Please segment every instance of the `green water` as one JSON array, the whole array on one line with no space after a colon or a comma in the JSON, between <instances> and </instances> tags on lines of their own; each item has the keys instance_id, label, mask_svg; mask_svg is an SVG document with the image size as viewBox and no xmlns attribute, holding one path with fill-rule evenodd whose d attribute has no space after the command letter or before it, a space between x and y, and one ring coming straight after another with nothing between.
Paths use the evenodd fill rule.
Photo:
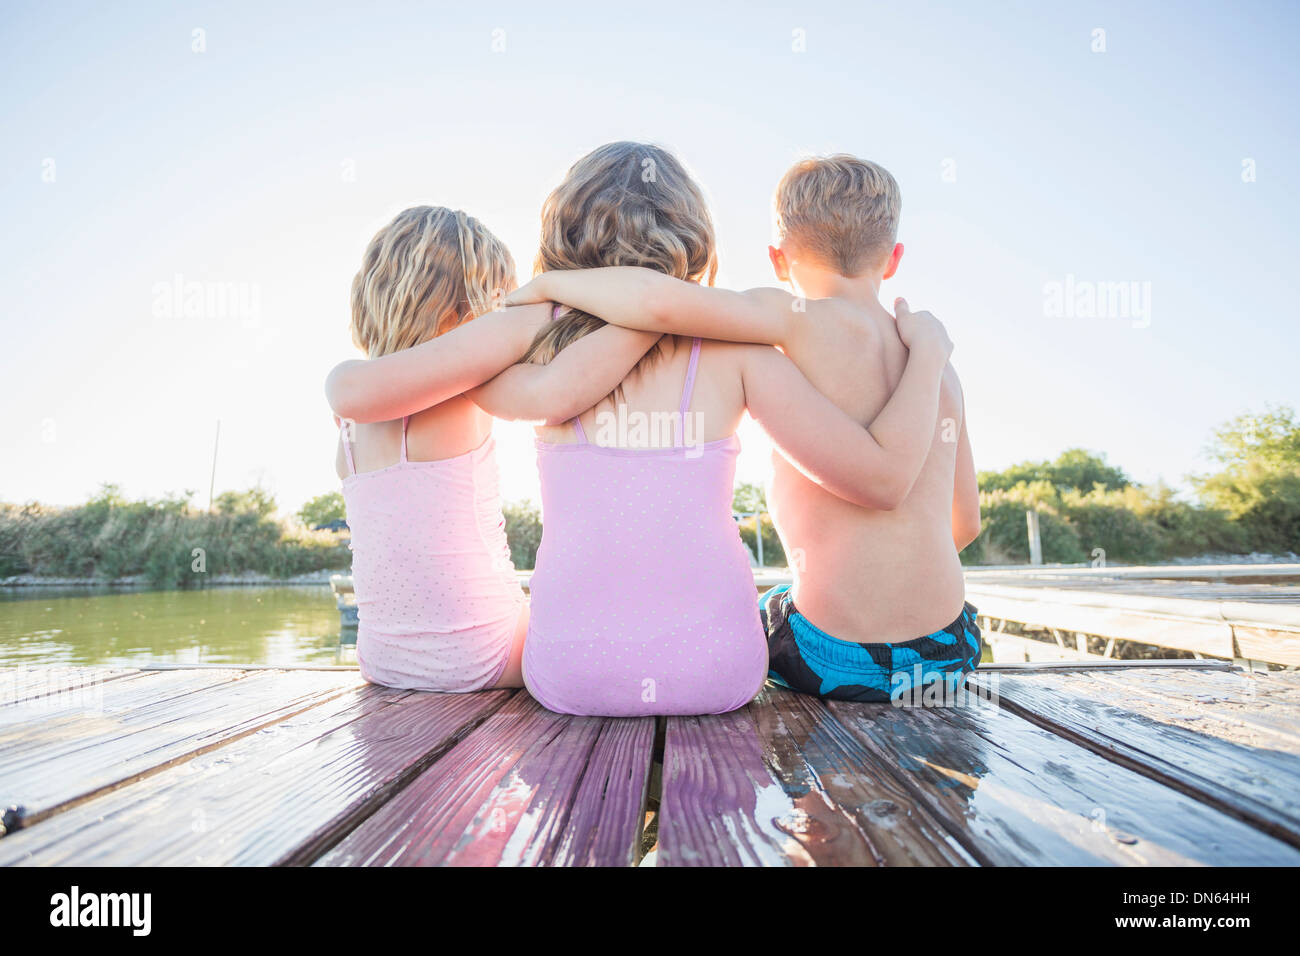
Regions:
<instances>
[{"instance_id":1,"label":"green water","mask_svg":"<svg viewBox=\"0 0 1300 956\"><path fill-rule=\"evenodd\" d=\"M341 630L334 598L328 585L309 587L236 587L186 591L165 591L86 589L41 589L0 591L0 666L66 664L134 664L149 663L254 665L316 664L355 664L355 630Z\"/></svg>"},{"instance_id":2,"label":"green water","mask_svg":"<svg viewBox=\"0 0 1300 956\"><path fill-rule=\"evenodd\" d=\"M341 630L335 600L327 585L312 587L235 587L188 591L115 590L83 588L0 589L0 666L68 664L99 664L132 665L144 663L256 665L321 664L355 665L355 629ZM984 662L991 661L990 648L985 647Z\"/></svg>"}]
</instances>

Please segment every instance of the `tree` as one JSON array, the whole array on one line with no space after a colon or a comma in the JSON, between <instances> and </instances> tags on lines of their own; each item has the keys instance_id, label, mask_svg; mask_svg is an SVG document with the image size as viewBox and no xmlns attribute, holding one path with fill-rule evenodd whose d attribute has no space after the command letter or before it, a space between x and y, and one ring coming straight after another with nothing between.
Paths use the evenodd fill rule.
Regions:
<instances>
[{"instance_id":1,"label":"tree","mask_svg":"<svg viewBox=\"0 0 1300 956\"><path fill-rule=\"evenodd\" d=\"M977 478L981 491L1006 491L1022 482L1029 484L1038 481L1047 481L1058 490L1073 489L1086 493L1099 484L1106 490L1118 490L1129 486L1132 482L1122 470L1106 463L1105 456L1074 447L1063 452L1054 461L1024 462L999 472L980 472Z\"/></svg>"},{"instance_id":2,"label":"tree","mask_svg":"<svg viewBox=\"0 0 1300 956\"><path fill-rule=\"evenodd\" d=\"M1300 426L1294 410L1284 405L1261 413L1237 416L1216 430L1209 449L1209 456L1224 466L1216 473L1193 477L1192 482L1205 505L1223 510L1243 531L1251 546L1258 550L1300 552Z\"/></svg>"},{"instance_id":3,"label":"tree","mask_svg":"<svg viewBox=\"0 0 1300 956\"><path fill-rule=\"evenodd\" d=\"M1275 472L1291 473L1300 467L1300 424L1293 409L1287 406L1268 407L1263 414L1248 413L1235 417L1215 431L1208 450L1211 458L1229 468L1258 465Z\"/></svg>"},{"instance_id":4,"label":"tree","mask_svg":"<svg viewBox=\"0 0 1300 956\"><path fill-rule=\"evenodd\" d=\"M733 494L733 511L738 513L747 514L757 512L764 512L768 511L764 486L754 483L742 482L735 487Z\"/></svg>"},{"instance_id":5,"label":"tree","mask_svg":"<svg viewBox=\"0 0 1300 956\"><path fill-rule=\"evenodd\" d=\"M308 529L346 520L345 504L341 492L332 491L314 497L305 503L297 513L299 519Z\"/></svg>"},{"instance_id":6,"label":"tree","mask_svg":"<svg viewBox=\"0 0 1300 956\"><path fill-rule=\"evenodd\" d=\"M275 512L276 505L274 497L259 485L241 492L226 491L217 496L213 507L217 513L227 515L253 515L260 519L268 517Z\"/></svg>"}]
</instances>

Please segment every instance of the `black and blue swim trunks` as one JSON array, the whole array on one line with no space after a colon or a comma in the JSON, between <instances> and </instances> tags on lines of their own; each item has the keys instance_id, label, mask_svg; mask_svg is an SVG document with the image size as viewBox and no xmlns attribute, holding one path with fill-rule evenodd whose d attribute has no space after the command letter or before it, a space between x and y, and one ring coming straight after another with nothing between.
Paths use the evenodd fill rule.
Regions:
<instances>
[{"instance_id":1,"label":"black and blue swim trunks","mask_svg":"<svg viewBox=\"0 0 1300 956\"><path fill-rule=\"evenodd\" d=\"M769 680L801 692L832 699L868 702L896 701L932 682L942 681L954 686L978 666L982 652L980 629L976 622L977 609L967 602L958 618L950 625L930 635L897 643L857 643L838 639L816 627L796 609L785 585L768 591L758 599L769 646Z\"/></svg>"}]
</instances>

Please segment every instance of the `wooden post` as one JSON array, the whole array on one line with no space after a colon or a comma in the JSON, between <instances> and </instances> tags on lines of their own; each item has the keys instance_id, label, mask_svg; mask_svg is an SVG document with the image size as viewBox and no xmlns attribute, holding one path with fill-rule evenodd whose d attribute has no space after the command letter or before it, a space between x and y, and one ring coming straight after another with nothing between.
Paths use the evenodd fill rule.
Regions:
<instances>
[{"instance_id":1,"label":"wooden post","mask_svg":"<svg viewBox=\"0 0 1300 956\"><path fill-rule=\"evenodd\" d=\"M762 513L755 513L756 551L757 562L759 567L764 567L764 558L761 521Z\"/></svg>"},{"instance_id":2,"label":"wooden post","mask_svg":"<svg viewBox=\"0 0 1300 956\"><path fill-rule=\"evenodd\" d=\"M212 512L214 491L215 485L215 476L217 461L217 456L219 447L220 427L220 420L218 419L216 425L216 432L214 440L214 447L210 482L209 511Z\"/></svg>"},{"instance_id":3,"label":"wooden post","mask_svg":"<svg viewBox=\"0 0 1300 956\"><path fill-rule=\"evenodd\" d=\"M1043 565L1041 540L1038 514L1035 509L1026 511L1030 559L1030 565Z\"/></svg>"}]
</instances>

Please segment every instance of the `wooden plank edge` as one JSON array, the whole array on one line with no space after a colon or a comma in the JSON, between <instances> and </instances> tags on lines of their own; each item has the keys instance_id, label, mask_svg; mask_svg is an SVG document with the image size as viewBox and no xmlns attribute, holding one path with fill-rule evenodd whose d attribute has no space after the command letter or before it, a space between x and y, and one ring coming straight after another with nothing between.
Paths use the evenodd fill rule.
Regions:
<instances>
[{"instance_id":1,"label":"wooden plank edge","mask_svg":"<svg viewBox=\"0 0 1300 956\"><path fill-rule=\"evenodd\" d=\"M131 665L142 671L205 670L258 671L311 671L358 672L358 665L326 665L304 664L260 665L247 665L212 663L188 664L176 664L164 662ZM399 691L404 688L391 688Z\"/></svg>"},{"instance_id":2,"label":"wooden plank edge","mask_svg":"<svg viewBox=\"0 0 1300 956\"><path fill-rule=\"evenodd\" d=\"M1130 660L1095 658L1084 660L1074 660L1022 662L981 663L974 673L990 671L1004 671L1019 672L1140 669L1183 669L1245 672L1231 661L1221 660L1155 659L1141 660ZM1045 644L1048 648L1056 646Z\"/></svg>"},{"instance_id":3,"label":"wooden plank edge","mask_svg":"<svg viewBox=\"0 0 1300 956\"><path fill-rule=\"evenodd\" d=\"M1300 831L1289 828L1275 819L1252 812L1239 801L1244 796L1191 773L1187 775L1204 781L1205 786L1197 786L1190 780L1170 776L1139 756L1143 751L1110 737L1108 744L1042 715L1012 699L999 687L997 691L997 706L1004 707L1008 712L1124 768L1131 770L1159 784L1191 798L1295 848L1300 849ZM1220 797L1219 791L1237 796L1236 802Z\"/></svg>"}]
</instances>

